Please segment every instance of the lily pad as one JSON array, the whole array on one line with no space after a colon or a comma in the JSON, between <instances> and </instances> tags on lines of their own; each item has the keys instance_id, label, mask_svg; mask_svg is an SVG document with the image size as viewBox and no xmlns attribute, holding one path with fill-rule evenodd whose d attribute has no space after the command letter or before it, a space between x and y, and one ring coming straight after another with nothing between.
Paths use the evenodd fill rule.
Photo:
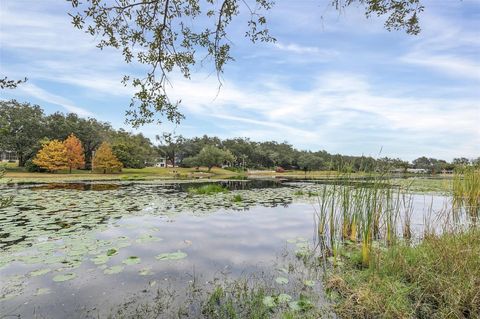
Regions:
<instances>
[{"instance_id":1,"label":"lily pad","mask_svg":"<svg viewBox=\"0 0 480 319\"><path fill-rule=\"evenodd\" d=\"M44 269L40 269L30 272L29 275L33 277L44 275L50 272L51 270L50 268L46 268Z\"/></svg>"},{"instance_id":2,"label":"lily pad","mask_svg":"<svg viewBox=\"0 0 480 319\"><path fill-rule=\"evenodd\" d=\"M49 294L50 294L51 291L50 288L38 288L35 294L33 295L38 296Z\"/></svg>"},{"instance_id":3,"label":"lily pad","mask_svg":"<svg viewBox=\"0 0 480 319\"><path fill-rule=\"evenodd\" d=\"M315 285L315 281L311 280L304 280L303 282L306 286L311 287L313 287Z\"/></svg>"},{"instance_id":4,"label":"lily pad","mask_svg":"<svg viewBox=\"0 0 480 319\"><path fill-rule=\"evenodd\" d=\"M121 262L124 264L129 265L139 264L141 262L141 258L135 256L131 256Z\"/></svg>"},{"instance_id":5,"label":"lily pad","mask_svg":"<svg viewBox=\"0 0 480 319\"><path fill-rule=\"evenodd\" d=\"M276 305L275 298L271 296L265 296L262 301L265 306L271 308L276 307Z\"/></svg>"},{"instance_id":6,"label":"lily pad","mask_svg":"<svg viewBox=\"0 0 480 319\"><path fill-rule=\"evenodd\" d=\"M176 260L183 259L187 257L187 254L181 251L176 251L178 252L168 253L164 253L156 256L155 258L158 260Z\"/></svg>"},{"instance_id":7,"label":"lily pad","mask_svg":"<svg viewBox=\"0 0 480 319\"><path fill-rule=\"evenodd\" d=\"M290 295L282 293L283 294L280 294L277 298L278 302L281 303L287 303L291 301L292 297Z\"/></svg>"},{"instance_id":8,"label":"lily pad","mask_svg":"<svg viewBox=\"0 0 480 319\"><path fill-rule=\"evenodd\" d=\"M136 241L138 243L144 244L145 243L161 241L162 239L151 235L149 234L144 234L140 236L139 236Z\"/></svg>"},{"instance_id":9,"label":"lily pad","mask_svg":"<svg viewBox=\"0 0 480 319\"><path fill-rule=\"evenodd\" d=\"M91 259L91 260L95 265L99 265L104 264L111 258L107 255L98 255Z\"/></svg>"},{"instance_id":10,"label":"lily pad","mask_svg":"<svg viewBox=\"0 0 480 319\"><path fill-rule=\"evenodd\" d=\"M286 284L290 281L287 278L283 277L278 277L275 279L276 283L281 284Z\"/></svg>"},{"instance_id":11,"label":"lily pad","mask_svg":"<svg viewBox=\"0 0 480 319\"><path fill-rule=\"evenodd\" d=\"M144 276L153 275L153 273L151 269L151 267L144 267L146 268L142 268L139 272L139 276L140 275Z\"/></svg>"},{"instance_id":12,"label":"lily pad","mask_svg":"<svg viewBox=\"0 0 480 319\"><path fill-rule=\"evenodd\" d=\"M114 255L118 254L118 250L114 248L112 248L108 250L106 254L106 255L110 257L110 256L114 256Z\"/></svg>"},{"instance_id":13,"label":"lily pad","mask_svg":"<svg viewBox=\"0 0 480 319\"><path fill-rule=\"evenodd\" d=\"M58 282L62 282L74 279L77 275L74 273L66 273L64 274L60 274L53 277L53 281Z\"/></svg>"},{"instance_id":14,"label":"lily pad","mask_svg":"<svg viewBox=\"0 0 480 319\"><path fill-rule=\"evenodd\" d=\"M114 266L107 268L104 270L104 274L109 274L107 275L116 274L122 272L124 269L124 267L119 265L115 265L117 266Z\"/></svg>"}]
</instances>

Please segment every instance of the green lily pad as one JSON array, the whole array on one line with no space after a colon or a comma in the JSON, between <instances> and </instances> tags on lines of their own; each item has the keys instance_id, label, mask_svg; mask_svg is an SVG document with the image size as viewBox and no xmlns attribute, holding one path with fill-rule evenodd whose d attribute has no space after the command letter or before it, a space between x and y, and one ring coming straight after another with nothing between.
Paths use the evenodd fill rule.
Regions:
<instances>
[{"instance_id":1,"label":"green lily pad","mask_svg":"<svg viewBox=\"0 0 480 319\"><path fill-rule=\"evenodd\" d=\"M104 274L109 274L107 275L116 274L122 272L124 269L124 267L119 265L115 266L113 266L105 269L104 272Z\"/></svg>"},{"instance_id":2,"label":"green lily pad","mask_svg":"<svg viewBox=\"0 0 480 319\"><path fill-rule=\"evenodd\" d=\"M181 251L176 251L178 252L168 253L164 253L156 256L155 258L158 260L176 260L183 259L187 257L187 254Z\"/></svg>"},{"instance_id":3,"label":"green lily pad","mask_svg":"<svg viewBox=\"0 0 480 319\"><path fill-rule=\"evenodd\" d=\"M133 256L131 256L121 262L124 264L129 265L139 264L141 261L141 259L139 257Z\"/></svg>"},{"instance_id":4,"label":"green lily pad","mask_svg":"<svg viewBox=\"0 0 480 319\"><path fill-rule=\"evenodd\" d=\"M301 306L300 306L298 301L293 301L288 303L289 307L289 308L293 310L294 311L300 311L302 309Z\"/></svg>"},{"instance_id":5,"label":"green lily pad","mask_svg":"<svg viewBox=\"0 0 480 319\"><path fill-rule=\"evenodd\" d=\"M49 294L50 294L51 291L50 288L38 288L35 294L33 295L38 296Z\"/></svg>"},{"instance_id":6,"label":"green lily pad","mask_svg":"<svg viewBox=\"0 0 480 319\"><path fill-rule=\"evenodd\" d=\"M139 236L136 241L137 243L141 243L141 244L145 243L161 241L162 239L151 235L149 234L144 234L140 236Z\"/></svg>"},{"instance_id":7,"label":"green lily pad","mask_svg":"<svg viewBox=\"0 0 480 319\"><path fill-rule=\"evenodd\" d=\"M107 255L98 255L91 259L90 259L95 265L99 265L104 264L111 258Z\"/></svg>"},{"instance_id":8,"label":"green lily pad","mask_svg":"<svg viewBox=\"0 0 480 319\"><path fill-rule=\"evenodd\" d=\"M280 294L277 298L278 302L281 303L287 303L291 301L292 297L290 295L282 293L283 294Z\"/></svg>"},{"instance_id":9,"label":"green lily pad","mask_svg":"<svg viewBox=\"0 0 480 319\"><path fill-rule=\"evenodd\" d=\"M265 296L262 301L265 306L271 308L276 307L276 305L275 298L271 296Z\"/></svg>"},{"instance_id":10,"label":"green lily pad","mask_svg":"<svg viewBox=\"0 0 480 319\"><path fill-rule=\"evenodd\" d=\"M290 281L287 278L283 277L278 277L275 279L276 283L281 284L286 284Z\"/></svg>"},{"instance_id":11,"label":"green lily pad","mask_svg":"<svg viewBox=\"0 0 480 319\"><path fill-rule=\"evenodd\" d=\"M139 275L144 276L153 275L153 273L151 269L151 267L147 267L145 268L141 268L143 269L139 270Z\"/></svg>"},{"instance_id":12,"label":"green lily pad","mask_svg":"<svg viewBox=\"0 0 480 319\"><path fill-rule=\"evenodd\" d=\"M311 280L304 280L303 282L306 286L311 287L313 287L315 285L315 281Z\"/></svg>"},{"instance_id":13,"label":"green lily pad","mask_svg":"<svg viewBox=\"0 0 480 319\"><path fill-rule=\"evenodd\" d=\"M77 275L74 273L67 273L63 274L57 275L53 277L53 281L58 282L62 282L74 279Z\"/></svg>"},{"instance_id":14,"label":"green lily pad","mask_svg":"<svg viewBox=\"0 0 480 319\"><path fill-rule=\"evenodd\" d=\"M28 274L33 277L44 275L50 272L51 270L50 268L46 268L44 269L40 269L33 271L32 271Z\"/></svg>"},{"instance_id":15,"label":"green lily pad","mask_svg":"<svg viewBox=\"0 0 480 319\"><path fill-rule=\"evenodd\" d=\"M114 256L114 255L118 254L118 250L114 248L112 248L108 250L106 254L106 255L110 257L110 256Z\"/></svg>"}]
</instances>

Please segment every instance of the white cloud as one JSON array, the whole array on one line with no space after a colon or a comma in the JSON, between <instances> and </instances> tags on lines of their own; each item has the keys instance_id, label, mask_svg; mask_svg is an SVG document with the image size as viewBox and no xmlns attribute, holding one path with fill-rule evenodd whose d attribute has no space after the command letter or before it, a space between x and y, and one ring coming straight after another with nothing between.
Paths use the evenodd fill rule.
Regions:
<instances>
[{"instance_id":1,"label":"white cloud","mask_svg":"<svg viewBox=\"0 0 480 319\"><path fill-rule=\"evenodd\" d=\"M412 49L399 59L403 62L414 64L421 65L437 72L442 72L450 76L476 80L480 80L480 64L477 59L480 53L480 24L469 26L467 21L456 21L448 20L438 15L429 12L422 19L422 23L423 29L419 37L411 39Z\"/></svg>"},{"instance_id":2,"label":"white cloud","mask_svg":"<svg viewBox=\"0 0 480 319\"><path fill-rule=\"evenodd\" d=\"M291 43L285 44L281 42L276 42L274 45L277 49L297 54L310 54L319 56L320 55L326 58L330 58L338 55L339 53L337 51L333 50L329 50L323 49L313 46L303 46L295 43Z\"/></svg>"},{"instance_id":3,"label":"white cloud","mask_svg":"<svg viewBox=\"0 0 480 319\"><path fill-rule=\"evenodd\" d=\"M85 117L89 116L93 117L95 115L87 110L83 108L74 105L74 103L69 100L57 95L50 93L31 83L26 83L21 85L16 89L27 95L49 103L57 105L62 107L71 113L75 113L81 116Z\"/></svg>"}]
</instances>

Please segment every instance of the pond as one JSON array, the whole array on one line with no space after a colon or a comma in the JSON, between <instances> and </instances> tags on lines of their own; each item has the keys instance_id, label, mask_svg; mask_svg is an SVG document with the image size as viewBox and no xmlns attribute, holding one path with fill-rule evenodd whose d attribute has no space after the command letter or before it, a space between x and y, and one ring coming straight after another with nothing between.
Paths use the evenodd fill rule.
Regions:
<instances>
[{"instance_id":1,"label":"pond","mask_svg":"<svg viewBox=\"0 0 480 319\"><path fill-rule=\"evenodd\" d=\"M106 316L118 305L133 297L152 298L151 291L157 288L183 291L195 280L206 285L220 278L237 278L256 273L279 276L275 266L280 259L306 245L314 245L314 213L318 200L314 196L324 184L310 181L224 181L218 183L232 191L209 195L196 195L188 192L189 187L200 187L203 183L121 182L114 183L34 184L2 186L2 196L14 195L12 206L0 211L0 314L29 318L35 315L51 318ZM413 195L412 224L414 231L421 231L427 206L440 212L450 200L441 195ZM181 304L183 296L177 292L175 302Z\"/></svg>"}]
</instances>

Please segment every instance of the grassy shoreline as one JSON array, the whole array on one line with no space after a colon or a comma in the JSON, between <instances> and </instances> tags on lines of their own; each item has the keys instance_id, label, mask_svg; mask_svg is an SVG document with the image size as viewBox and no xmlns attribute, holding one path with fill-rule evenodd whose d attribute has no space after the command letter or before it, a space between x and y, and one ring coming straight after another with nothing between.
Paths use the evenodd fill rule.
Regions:
<instances>
[{"instance_id":1,"label":"grassy shoreline","mask_svg":"<svg viewBox=\"0 0 480 319\"><path fill-rule=\"evenodd\" d=\"M336 302L335 312L341 318L480 318L480 232L478 228L473 228L465 232L455 234L451 233L425 238L418 246L411 246L405 243L400 243L386 249L378 248L372 253L373 259L370 267L366 268L361 267L361 258L358 253L346 249L340 255L341 265L333 269L327 277L326 284L332 298Z\"/></svg>"}]
</instances>

